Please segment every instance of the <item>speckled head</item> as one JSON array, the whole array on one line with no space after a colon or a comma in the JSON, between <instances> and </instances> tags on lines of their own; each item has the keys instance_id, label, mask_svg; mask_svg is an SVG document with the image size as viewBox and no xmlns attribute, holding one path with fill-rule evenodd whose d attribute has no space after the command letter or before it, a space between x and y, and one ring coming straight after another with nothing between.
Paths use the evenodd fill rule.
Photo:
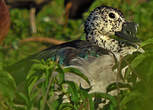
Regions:
<instances>
[{"instance_id":1,"label":"speckled head","mask_svg":"<svg viewBox=\"0 0 153 110\"><path fill-rule=\"evenodd\" d=\"M98 31L100 34L108 36L113 35L115 35L115 32L123 30L122 29L122 25L125 21L125 19L121 11L117 9L111 7L105 6L101 6L96 8L90 13L90 14L87 19L85 23L85 32L87 35L87 39L90 40L91 38L92 37L88 34L93 34L93 33Z\"/></svg>"},{"instance_id":2,"label":"speckled head","mask_svg":"<svg viewBox=\"0 0 153 110\"><path fill-rule=\"evenodd\" d=\"M132 43L137 41L136 35L137 29L137 24L134 24L136 23L126 21L121 11L117 9L111 7L105 6L101 6L96 8L90 13L84 25L85 27L84 32L85 30L86 35L86 39L91 42L93 42L99 46L113 52L117 52L118 53L122 51L125 46L127 46L127 44L114 39L109 36L115 35L123 39L129 41L127 42L132 42ZM131 53L134 51L137 51L137 48L135 48L136 46L135 47L131 47L130 51L126 50L124 50L126 54Z\"/></svg>"}]
</instances>

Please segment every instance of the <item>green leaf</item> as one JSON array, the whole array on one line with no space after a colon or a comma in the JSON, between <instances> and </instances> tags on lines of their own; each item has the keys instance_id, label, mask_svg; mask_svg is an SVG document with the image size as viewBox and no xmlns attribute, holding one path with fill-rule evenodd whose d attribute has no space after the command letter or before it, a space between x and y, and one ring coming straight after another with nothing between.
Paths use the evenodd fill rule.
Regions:
<instances>
[{"instance_id":1,"label":"green leaf","mask_svg":"<svg viewBox=\"0 0 153 110\"><path fill-rule=\"evenodd\" d=\"M5 99L12 101L14 98L16 90L16 85L14 80L10 74L9 73L2 70L0 70L0 96L1 96Z\"/></svg>"},{"instance_id":2,"label":"green leaf","mask_svg":"<svg viewBox=\"0 0 153 110\"><path fill-rule=\"evenodd\" d=\"M61 84L64 82L64 69L62 68L61 67L58 63L57 66L56 70L58 73L59 78L58 83Z\"/></svg>"},{"instance_id":3,"label":"green leaf","mask_svg":"<svg viewBox=\"0 0 153 110\"><path fill-rule=\"evenodd\" d=\"M144 79L149 78L153 76L153 67L152 69L153 65L153 60L152 62L153 56L153 52L146 52L143 54L138 55L132 62L131 62L129 70L128 71L129 73L131 71L135 74L141 79ZM131 69L132 67L132 70L130 70Z\"/></svg>"},{"instance_id":4,"label":"green leaf","mask_svg":"<svg viewBox=\"0 0 153 110\"><path fill-rule=\"evenodd\" d=\"M68 74L70 73L74 73L76 75L80 76L82 78L90 85L90 82L86 76L79 70L75 68L71 67L66 67L65 69L64 67L64 72Z\"/></svg>"},{"instance_id":5,"label":"green leaf","mask_svg":"<svg viewBox=\"0 0 153 110\"><path fill-rule=\"evenodd\" d=\"M69 103L62 103L59 107L59 109L57 110L74 110L73 107L73 105Z\"/></svg>"},{"instance_id":6,"label":"green leaf","mask_svg":"<svg viewBox=\"0 0 153 110\"><path fill-rule=\"evenodd\" d=\"M27 106L29 104L29 100L27 96L23 93L22 92L18 92L17 94L25 103Z\"/></svg>"},{"instance_id":7,"label":"green leaf","mask_svg":"<svg viewBox=\"0 0 153 110\"><path fill-rule=\"evenodd\" d=\"M92 95L89 94L88 97L90 106L90 110L94 110L94 104L93 100Z\"/></svg>"},{"instance_id":8,"label":"green leaf","mask_svg":"<svg viewBox=\"0 0 153 110\"><path fill-rule=\"evenodd\" d=\"M130 85L125 83L118 82L114 82L114 83L109 84L106 89L107 93L119 88L130 88Z\"/></svg>"},{"instance_id":9,"label":"green leaf","mask_svg":"<svg viewBox=\"0 0 153 110\"><path fill-rule=\"evenodd\" d=\"M135 101L134 100L136 101L139 96L141 96L141 94L137 91L133 91L135 92L130 92L130 94L129 94L124 97L123 98L120 103L121 108L123 108L127 106L125 105L131 101Z\"/></svg>"},{"instance_id":10,"label":"green leaf","mask_svg":"<svg viewBox=\"0 0 153 110\"><path fill-rule=\"evenodd\" d=\"M49 110L57 110L58 106L59 106L59 102L60 101L56 100L51 103L49 103Z\"/></svg>"},{"instance_id":11,"label":"green leaf","mask_svg":"<svg viewBox=\"0 0 153 110\"><path fill-rule=\"evenodd\" d=\"M149 39L141 43L141 47L143 47L150 44L153 44L153 38Z\"/></svg>"},{"instance_id":12,"label":"green leaf","mask_svg":"<svg viewBox=\"0 0 153 110\"><path fill-rule=\"evenodd\" d=\"M5 67L6 71L8 71L10 74L11 72L11 74L15 80L17 85L18 85L24 81L25 81L27 75L34 62L34 61L31 60L31 56L28 57L12 65Z\"/></svg>"},{"instance_id":13,"label":"green leaf","mask_svg":"<svg viewBox=\"0 0 153 110\"><path fill-rule=\"evenodd\" d=\"M75 83L71 81L66 81L63 83L68 84L68 91L67 91L71 96L71 100L76 104L78 104L79 100L79 95L78 97L79 94Z\"/></svg>"},{"instance_id":14,"label":"green leaf","mask_svg":"<svg viewBox=\"0 0 153 110\"><path fill-rule=\"evenodd\" d=\"M102 98L107 99L112 102L113 107L117 107L117 102L114 96L112 96L106 93L91 93L92 97Z\"/></svg>"}]
</instances>

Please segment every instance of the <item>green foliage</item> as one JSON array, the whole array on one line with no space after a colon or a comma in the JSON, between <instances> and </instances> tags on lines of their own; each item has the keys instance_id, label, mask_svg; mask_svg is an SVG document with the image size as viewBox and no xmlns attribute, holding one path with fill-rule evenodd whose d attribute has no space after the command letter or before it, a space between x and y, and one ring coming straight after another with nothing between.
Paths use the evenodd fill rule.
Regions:
<instances>
[{"instance_id":1,"label":"green foliage","mask_svg":"<svg viewBox=\"0 0 153 110\"><path fill-rule=\"evenodd\" d=\"M35 109L46 110L74 110L79 110L77 109L85 110L89 109L93 110L98 102L94 101L93 98L101 98L108 99L112 104L107 107L111 108L115 108L117 104L116 103L116 99L112 96L108 94L104 93L94 93L90 94L87 92L91 89L84 89L80 87L75 83L71 81L65 80L64 76L67 74L72 73L78 76L79 76L89 83L89 82L86 76L78 70L74 68L70 67L64 68L55 62L49 61L51 60L43 61L43 60L35 64L34 64L30 70L28 75L27 75L25 83L25 87L21 87L25 90L21 92L17 92L18 97L19 98L14 100L20 102L15 104L21 106L15 107L17 106L13 107L16 109L31 110Z\"/></svg>"},{"instance_id":2,"label":"green foliage","mask_svg":"<svg viewBox=\"0 0 153 110\"><path fill-rule=\"evenodd\" d=\"M1 99L0 105L0 109L11 109L13 105L13 101L15 97L15 93L16 85L14 80L11 75L3 70L2 69L1 67L0 69L0 101Z\"/></svg>"},{"instance_id":3,"label":"green foliage","mask_svg":"<svg viewBox=\"0 0 153 110\"><path fill-rule=\"evenodd\" d=\"M91 10L85 13L83 20L75 20L77 21L69 20L67 26L68 27L64 27L64 8L63 4L64 0L53 0L50 4L46 5L36 17L36 21L38 32L34 35L31 34L29 19L29 10L24 10L14 9L10 10L11 20L11 28L8 35L4 41L3 45L0 48L0 110L68 110L93 110L97 108L99 103L103 103L104 105L103 110L152 110L153 108L152 102L153 98L152 92L153 92L153 47L153 21L152 23L153 15L153 1L149 0L149 2L142 3L138 3L138 0L131 0L130 6L125 0L119 0L114 2L111 0L98 0L94 2L89 10ZM101 4L103 5L107 5L118 8L122 10L127 19L132 20L139 24L138 33L138 37L143 41L141 47L146 51L143 54L137 53L130 55L123 59L120 63L115 66L118 70L119 73L121 73L120 69L124 68L127 64L129 66L126 70L125 76L122 76L124 83L114 83L110 84L107 88L107 93L88 93L90 88L85 90L74 82L68 81L64 79L65 74L69 74L70 72L82 78L89 83L88 79L79 71L74 68L64 68L59 65L55 62L49 61L40 61L33 65L29 65L26 63L19 63L23 66L29 66L32 68L29 70L25 70L28 76L24 76L21 71L17 71L17 77L11 74L11 71L18 70L18 66L11 68L9 73L4 70L4 66L6 68L10 65L15 63L19 60L25 57L45 48L47 44L35 42L27 43L20 44L19 41L23 39L28 38L32 36L40 36L54 38L61 40L65 40L84 39L83 26L84 19L87 17L90 11ZM116 90L120 93L114 97L108 94L114 90ZM17 84L21 77L27 77L23 80L21 84ZM66 96L66 99L62 98ZM66 101L67 98L70 101Z\"/></svg>"},{"instance_id":4,"label":"green foliage","mask_svg":"<svg viewBox=\"0 0 153 110\"><path fill-rule=\"evenodd\" d=\"M153 48L149 48L149 50L146 49L145 53L137 55L133 58L132 58L131 62L127 62L127 59L123 59L126 60L124 63L126 62L129 67L126 72L126 74L124 78L124 80L127 80L130 84L131 82L132 86L130 86L129 90L123 94L122 99L120 103L120 106L122 110L129 110L127 109L134 110L140 110L149 109L149 110L153 109L153 107L151 104L151 100L153 100L152 93L151 91L153 91L153 84L152 86L153 81L152 76L153 78L153 67L152 69L153 61L152 63L153 55L152 50ZM152 43L152 39L146 40L148 41L143 42L141 46L145 48L145 46L151 45ZM133 54L132 56L129 57L133 57Z\"/></svg>"}]
</instances>

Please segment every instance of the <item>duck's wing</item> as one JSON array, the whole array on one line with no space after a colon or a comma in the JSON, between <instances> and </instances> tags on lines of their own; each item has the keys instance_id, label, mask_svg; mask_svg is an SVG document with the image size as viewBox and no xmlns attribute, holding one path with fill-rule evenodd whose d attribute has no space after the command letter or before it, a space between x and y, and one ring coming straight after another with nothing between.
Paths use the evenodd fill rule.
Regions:
<instances>
[{"instance_id":1,"label":"duck's wing","mask_svg":"<svg viewBox=\"0 0 153 110\"><path fill-rule=\"evenodd\" d=\"M77 40L73 41L61 44L62 45L57 45L46 49L40 52L39 54L35 55L35 58L39 59L43 59L45 60L50 58L51 59L55 61L58 61L60 65L61 64L65 65L68 66L66 65L71 65L71 60L72 60L79 57L84 59L88 59L89 61L88 57L90 57L92 59L90 56L94 57L94 58L98 56L100 56L104 54L108 54L109 53L108 51L101 48L89 42L82 40Z\"/></svg>"},{"instance_id":2,"label":"duck's wing","mask_svg":"<svg viewBox=\"0 0 153 110\"><path fill-rule=\"evenodd\" d=\"M51 47L40 52L30 56L18 62L17 63L10 66L6 67L7 71L10 72L15 79L17 83L17 84L21 82L25 79L28 72L32 66L35 62L34 60L36 59L39 60L43 59L45 60L50 59L54 61L58 61L59 63L60 64L67 65L67 66L72 64L73 63L74 65L73 59L79 58L88 59L88 57L93 56L93 59L98 56L108 53L107 51L96 46L86 41L80 40L76 40L74 41L73 41L65 43ZM78 63L77 61L76 63Z\"/></svg>"}]
</instances>

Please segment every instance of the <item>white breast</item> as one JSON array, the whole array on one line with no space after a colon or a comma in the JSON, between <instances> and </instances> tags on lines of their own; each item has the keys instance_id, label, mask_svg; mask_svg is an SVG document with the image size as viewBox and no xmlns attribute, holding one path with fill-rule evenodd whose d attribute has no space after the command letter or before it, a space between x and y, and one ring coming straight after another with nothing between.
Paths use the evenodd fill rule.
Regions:
<instances>
[{"instance_id":1,"label":"white breast","mask_svg":"<svg viewBox=\"0 0 153 110\"><path fill-rule=\"evenodd\" d=\"M92 88L90 92L106 92L106 87L110 84L114 82L116 82L117 77L117 73L112 70L113 66L114 66L115 62L114 56L111 54L109 55L104 55L97 58L87 58L91 60L86 60L81 58L77 59L75 59L70 63L72 63L71 67L73 67L77 68L83 72L88 78L91 84ZM66 80L74 81L78 84L82 86L84 88L88 88L90 87L87 82L78 76L75 75L70 73L71 74L66 74L65 79L66 77Z\"/></svg>"}]
</instances>

